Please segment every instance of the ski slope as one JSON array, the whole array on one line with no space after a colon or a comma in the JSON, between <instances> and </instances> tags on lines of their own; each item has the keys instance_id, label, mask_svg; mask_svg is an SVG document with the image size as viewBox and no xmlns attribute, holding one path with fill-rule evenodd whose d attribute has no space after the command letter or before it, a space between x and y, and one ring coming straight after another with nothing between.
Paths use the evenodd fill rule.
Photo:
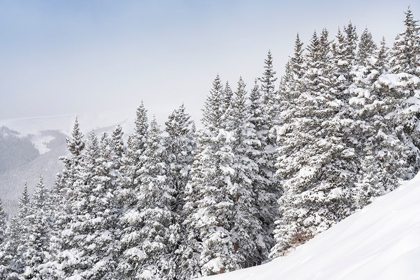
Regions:
<instances>
[{"instance_id":1,"label":"ski slope","mask_svg":"<svg viewBox=\"0 0 420 280\"><path fill-rule=\"evenodd\" d=\"M379 198L373 203L362 210L349 217L295 250L286 257L279 258L260 266L215 276L203 278L207 280L269 280L338 279L354 280L371 279L391 280L400 279L409 280L420 279L420 175L418 175L412 181L406 182L399 188L391 193Z\"/></svg>"}]
</instances>

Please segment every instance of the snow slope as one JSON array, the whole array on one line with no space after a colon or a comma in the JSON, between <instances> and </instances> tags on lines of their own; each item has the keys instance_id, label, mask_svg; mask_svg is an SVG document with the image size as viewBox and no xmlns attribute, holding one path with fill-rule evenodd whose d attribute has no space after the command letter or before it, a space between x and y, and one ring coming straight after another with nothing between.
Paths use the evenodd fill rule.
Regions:
<instances>
[{"instance_id":1,"label":"snow slope","mask_svg":"<svg viewBox=\"0 0 420 280\"><path fill-rule=\"evenodd\" d=\"M405 279L420 279L420 173L413 180L406 182L398 189L378 199L373 203L362 210L349 217L295 250L286 257L279 258L260 266L215 276L204 278L210 280L265 280L342 279L377 279L386 280Z\"/></svg>"},{"instance_id":2,"label":"snow slope","mask_svg":"<svg viewBox=\"0 0 420 280\"><path fill-rule=\"evenodd\" d=\"M62 165L58 158L68 153L66 146L65 138L70 136L76 115L40 117L18 119L0 120L0 197L6 211L9 215L16 213L18 205L18 201L23 189L24 182L28 182L28 188L31 194L41 175L47 187L51 188L55 179L56 174L62 170ZM122 112L120 113L88 114L83 114L77 115L82 131L86 134L93 128L98 134L106 131L111 132L117 124L121 124L126 137L133 131L135 112Z\"/></svg>"}]
</instances>

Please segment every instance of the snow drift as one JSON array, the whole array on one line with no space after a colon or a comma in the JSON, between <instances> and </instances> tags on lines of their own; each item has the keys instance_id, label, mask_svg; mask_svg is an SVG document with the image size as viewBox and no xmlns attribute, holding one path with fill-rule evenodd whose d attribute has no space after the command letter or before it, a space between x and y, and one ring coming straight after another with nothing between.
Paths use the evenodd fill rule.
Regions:
<instances>
[{"instance_id":1,"label":"snow drift","mask_svg":"<svg viewBox=\"0 0 420 280\"><path fill-rule=\"evenodd\" d=\"M209 277L202 279L221 280L257 279L264 280L291 279L295 280L306 279L403 279L420 279L420 174L412 180L404 183L400 188L378 199L373 203L324 232L320 234L306 244L299 247L287 256L276 259L266 264L259 266L221 275Z\"/></svg>"}]
</instances>

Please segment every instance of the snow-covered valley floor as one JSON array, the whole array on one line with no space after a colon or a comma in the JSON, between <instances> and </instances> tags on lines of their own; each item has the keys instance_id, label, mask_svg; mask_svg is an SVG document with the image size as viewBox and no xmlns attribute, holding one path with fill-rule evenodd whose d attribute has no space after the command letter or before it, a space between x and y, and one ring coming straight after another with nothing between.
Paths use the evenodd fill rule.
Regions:
<instances>
[{"instance_id":1,"label":"snow-covered valley floor","mask_svg":"<svg viewBox=\"0 0 420 280\"><path fill-rule=\"evenodd\" d=\"M260 266L201 279L216 280L266 280L341 279L370 279L393 280L400 279L409 280L420 279L420 175L417 175L413 180L406 182L398 189L378 199L373 203L362 210L349 217L295 250L286 257L279 258Z\"/></svg>"}]
</instances>

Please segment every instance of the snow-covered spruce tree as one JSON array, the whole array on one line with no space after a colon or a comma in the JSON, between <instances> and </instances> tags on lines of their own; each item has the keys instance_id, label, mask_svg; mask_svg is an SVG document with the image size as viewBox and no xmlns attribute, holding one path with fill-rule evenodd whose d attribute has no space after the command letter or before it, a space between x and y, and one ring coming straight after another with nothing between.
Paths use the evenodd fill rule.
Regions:
<instances>
[{"instance_id":1,"label":"snow-covered spruce tree","mask_svg":"<svg viewBox=\"0 0 420 280\"><path fill-rule=\"evenodd\" d=\"M171 114L165 124L165 131L167 135L164 139L167 163L167 176L168 182L174 191L174 196L176 199L172 208L175 213L182 216L182 211L185 199L184 196L185 187L189 179L189 174L193 160L193 152L195 147L193 122L190 117L185 111L185 106L183 104Z\"/></svg>"},{"instance_id":2,"label":"snow-covered spruce tree","mask_svg":"<svg viewBox=\"0 0 420 280\"><path fill-rule=\"evenodd\" d=\"M230 86L228 81L227 81L224 88L222 95L222 103L221 107L222 119L222 125L226 123L226 113L232 101L233 96L233 92Z\"/></svg>"},{"instance_id":3,"label":"snow-covered spruce tree","mask_svg":"<svg viewBox=\"0 0 420 280\"><path fill-rule=\"evenodd\" d=\"M231 194L232 182L231 178L234 173L232 166L233 156L228 141L231 135L221 128L223 124L223 113L220 109L223 102L223 87L218 75L213 83L213 87L206 101L202 121L204 128L198 132L195 158L191 172L191 179L187 187L186 195L186 202L184 210L187 215L184 223L188 230L188 241L186 249L191 259L184 259L183 267L191 269L190 276L196 276L200 274L200 267L202 275L212 275L238 269L231 233L232 225L232 217L234 202Z\"/></svg>"},{"instance_id":4,"label":"snow-covered spruce tree","mask_svg":"<svg viewBox=\"0 0 420 280\"><path fill-rule=\"evenodd\" d=\"M349 102L351 115L354 122L353 131L351 139L357 156L360 160L360 167L357 177L357 183L354 192L356 207L361 208L371 202L372 198L382 195L392 190L398 186L398 181L402 178L405 148L403 144L398 138L394 128L389 124L388 116L392 115L393 108L395 108L395 98L389 96L375 85L381 75L386 74L387 69L384 67L384 63L386 52L385 45L383 42L380 49L366 57L364 61L359 61L359 65L353 69L354 75L354 83L350 86L349 91L351 95Z\"/></svg>"},{"instance_id":5,"label":"snow-covered spruce tree","mask_svg":"<svg viewBox=\"0 0 420 280\"><path fill-rule=\"evenodd\" d=\"M351 193L354 183L358 165L354 150L348 143L347 139L352 123L347 117L348 97L347 88L349 84L349 66L345 44L345 37L339 32L337 36L337 41L333 46L333 59L331 65L332 75L328 75L327 83L329 87L323 91L308 88L297 99L291 122L283 124L277 129L278 135L278 148L277 175L285 189L284 195L279 200L281 217L276 223L275 239L276 243L271 252L272 258L286 253L288 249L301 243L349 215L354 209ZM309 61L314 58L308 56Z\"/></svg>"},{"instance_id":6,"label":"snow-covered spruce tree","mask_svg":"<svg viewBox=\"0 0 420 280\"><path fill-rule=\"evenodd\" d=\"M262 100L261 100L264 107L264 112L266 120L268 130L272 128L275 121L277 115L275 102L277 98L276 97L277 93L275 89L275 82L277 81L276 72L273 68L273 60L272 56L271 51L268 51L267 57L264 61L264 70L263 74L261 78L259 78L260 84L261 96Z\"/></svg>"},{"instance_id":7,"label":"snow-covered spruce tree","mask_svg":"<svg viewBox=\"0 0 420 280\"><path fill-rule=\"evenodd\" d=\"M280 119L275 121L277 126L280 123L287 122L289 117L292 117L288 113L290 112L288 108L293 107L293 103L303 90L305 86L302 82L302 78L304 74L304 53L303 44L300 39L298 33L295 42L294 55L291 57L286 65L286 69L285 74L281 79L280 83L279 92L277 95L277 117Z\"/></svg>"},{"instance_id":8,"label":"snow-covered spruce tree","mask_svg":"<svg viewBox=\"0 0 420 280\"><path fill-rule=\"evenodd\" d=\"M27 184L25 182L24 190L19 202L19 212L17 216L13 217L8 225L6 233L6 238L3 243L1 250L0 263L0 276L4 279L19 279L24 270L23 255L26 251L24 244L27 237L28 220L27 217L30 212L30 199L27 188Z\"/></svg>"},{"instance_id":9,"label":"snow-covered spruce tree","mask_svg":"<svg viewBox=\"0 0 420 280\"><path fill-rule=\"evenodd\" d=\"M345 47L345 56L349 66L355 65L356 60L357 56L357 48L358 36L356 32L356 26L354 26L350 21L348 25L344 27L345 39L344 43Z\"/></svg>"},{"instance_id":10,"label":"snow-covered spruce tree","mask_svg":"<svg viewBox=\"0 0 420 280\"><path fill-rule=\"evenodd\" d=\"M125 164L125 175L127 178L126 184L129 186L137 186L141 183L138 179L138 172L142 167L142 163L140 159L144 152L148 136L148 128L149 126L147 116L147 111L142 102L138 108L137 107L134 133L130 137L130 145L127 146L126 158L127 162Z\"/></svg>"},{"instance_id":11,"label":"snow-covered spruce tree","mask_svg":"<svg viewBox=\"0 0 420 280\"><path fill-rule=\"evenodd\" d=\"M319 43L320 47L319 49L320 53L320 57L319 58L324 68L328 68L326 66L329 62L330 58L331 46L330 47L331 42L329 40L329 33L327 29L325 28L324 27L319 37Z\"/></svg>"},{"instance_id":12,"label":"snow-covered spruce tree","mask_svg":"<svg viewBox=\"0 0 420 280\"><path fill-rule=\"evenodd\" d=\"M80 129L78 120L76 117L72 132L71 137L66 139L69 155L60 158L64 165L64 169L62 171L56 178L53 191L53 199L55 204L54 219L54 223L57 234L53 238L53 247L55 247L57 251L65 250L66 244L61 242L61 238L54 238L64 230L71 217L71 212L70 205L67 201L71 195L73 191L74 184L77 178L76 172L77 174L82 158L82 153L85 147L85 143L83 140L83 135Z\"/></svg>"},{"instance_id":13,"label":"snow-covered spruce tree","mask_svg":"<svg viewBox=\"0 0 420 280\"><path fill-rule=\"evenodd\" d=\"M91 200L95 198L93 192L94 185L93 183L98 167L98 159L100 155L99 144L95 132L91 131L88 135L88 139L84 153L80 155L79 165L75 171L73 187L71 185L71 191L67 192L68 196L65 201L66 222L63 229L60 232L59 243L60 241L60 251L57 257L61 271L58 272L58 278L81 277L93 266L91 259L92 250L95 250L94 240L95 236L93 235L94 225L92 222L95 218L96 211L94 203Z\"/></svg>"},{"instance_id":14,"label":"snow-covered spruce tree","mask_svg":"<svg viewBox=\"0 0 420 280\"><path fill-rule=\"evenodd\" d=\"M42 277L46 279L62 279L63 277L62 271L60 266L64 256L60 254L69 248L66 243L61 237L62 233L65 229L71 218L71 211L68 200L69 196L73 191L73 186L77 177L76 173L80 166L85 145L82 134L79 127L78 119L76 118L73 128L72 137L66 139L69 153L68 155L60 158L64 165L62 172L57 174L50 196L51 204L54 209L51 219L52 221L52 227L50 230L50 249L49 247L50 257L48 262L43 265Z\"/></svg>"},{"instance_id":15,"label":"snow-covered spruce tree","mask_svg":"<svg viewBox=\"0 0 420 280\"><path fill-rule=\"evenodd\" d=\"M6 251L6 246L7 222L7 218L3 208L3 204L1 200L0 201L0 275L4 280L6 277L7 270L8 268L8 264L5 259Z\"/></svg>"},{"instance_id":16,"label":"snow-covered spruce tree","mask_svg":"<svg viewBox=\"0 0 420 280\"><path fill-rule=\"evenodd\" d=\"M90 222L93 228L89 235L94 238L92 245L88 246L95 248L88 254L91 267L84 273L84 277L88 279L112 279L116 278L116 270L118 259L119 243L118 239L119 235L119 230L117 227L118 218L120 213L120 207L116 198L117 184L119 177L120 166L119 159L121 156L124 144L122 139L123 135L122 128L118 125L113 132L110 138L107 133L103 133L100 143L100 155L97 161L97 168L93 178L91 186L93 195L90 200L93 208L92 218Z\"/></svg>"},{"instance_id":17,"label":"snow-covered spruce tree","mask_svg":"<svg viewBox=\"0 0 420 280\"><path fill-rule=\"evenodd\" d=\"M377 49L377 47L375 43L372 38L372 36L370 32L367 28L365 28L360 38L360 41L358 45L357 62L357 64L364 66L366 66L367 62L367 59L371 57Z\"/></svg>"},{"instance_id":18,"label":"snow-covered spruce tree","mask_svg":"<svg viewBox=\"0 0 420 280\"><path fill-rule=\"evenodd\" d=\"M419 128L420 112L419 101L420 97L419 93L420 85L420 35L419 27L410 9L408 9L404 23L406 30L397 37L390 55L391 73L380 77L378 81L378 85L385 94L385 95L394 97L396 101L395 111L392 120L399 137L410 150L406 160L407 171L406 178L409 179L416 175L420 167L420 132Z\"/></svg>"},{"instance_id":19,"label":"snow-covered spruce tree","mask_svg":"<svg viewBox=\"0 0 420 280\"><path fill-rule=\"evenodd\" d=\"M120 187L117 196L118 201L122 202L121 216L120 216L118 228L121 229L121 240L120 254L118 266L118 274L120 278L134 278L140 269L139 265L140 261L143 257L138 248L140 241L140 237L139 233L142 226L142 220L140 216L141 207L139 203L140 189L142 182L140 176L140 171L143 167L143 162L141 159L145 152L149 131L149 126L147 116L147 111L142 102L138 109L137 107L134 133L130 136L127 142L127 147L122 155L121 178Z\"/></svg>"},{"instance_id":20,"label":"snow-covered spruce tree","mask_svg":"<svg viewBox=\"0 0 420 280\"><path fill-rule=\"evenodd\" d=\"M139 232L139 242L136 249L139 258L138 269L135 275L136 279L175 279L174 244L176 240L176 231L174 228L174 215L171 208L174 203L174 190L168 182L166 175L167 171L166 158L166 154L160 129L155 119L153 119L150 125L149 135L146 143L144 153L141 158L142 164L142 168L139 172L141 182L139 196L139 204L141 224Z\"/></svg>"},{"instance_id":21,"label":"snow-covered spruce tree","mask_svg":"<svg viewBox=\"0 0 420 280\"><path fill-rule=\"evenodd\" d=\"M25 266L23 273L23 278L28 279L43 279L44 272L42 266L42 265L46 263L51 259L49 251L50 247L50 230L52 226L52 211L50 203L49 191L46 188L41 177L35 189L30 206L30 212L27 218L28 220L27 237L24 243L26 249L22 257L24 266Z\"/></svg>"},{"instance_id":22,"label":"snow-covered spruce tree","mask_svg":"<svg viewBox=\"0 0 420 280\"><path fill-rule=\"evenodd\" d=\"M258 210L256 214L262 225L262 240L257 241L257 250L261 261L266 259L272 246L274 245L274 240L272 236L273 224L278 211L278 207L276 201L278 198L276 192L273 192L271 178L264 168L267 159L266 152L263 145L263 139L258 132L261 132L264 125L263 108L261 100L261 94L256 80L249 96L249 124L252 128L255 134L257 141L252 141L251 146L252 144L253 151L247 154L251 161L257 163L257 171L252 178L253 191L256 195L255 203Z\"/></svg>"},{"instance_id":23,"label":"snow-covered spruce tree","mask_svg":"<svg viewBox=\"0 0 420 280\"><path fill-rule=\"evenodd\" d=\"M332 56L331 61L329 67L330 67L329 84L330 89L335 92L334 94L342 101L348 100L349 96L346 90L351 83L352 78L351 73L352 65L354 57L352 55L354 51L351 49L352 45L348 41L348 40L339 28L336 36L336 40L332 44Z\"/></svg>"},{"instance_id":24,"label":"snow-covered spruce tree","mask_svg":"<svg viewBox=\"0 0 420 280\"><path fill-rule=\"evenodd\" d=\"M60 237L66 242L66 249L60 253L59 259L61 263L63 277L81 277L87 279L111 279L115 278L117 262L116 257L118 246L116 235L117 213L117 208L115 196L115 183L118 172L115 168L115 157L113 147L117 147L121 143L122 131L118 126L113 135L113 140L104 132L99 144L94 131L89 134L85 152L77 173L77 177L71 197L67 201L71 210L70 221Z\"/></svg>"},{"instance_id":25,"label":"snow-covered spruce tree","mask_svg":"<svg viewBox=\"0 0 420 280\"><path fill-rule=\"evenodd\" d=\"M178 248L177 254L180 256L177 263L179 270L177 276L178 279L187 280L197 278L201 276L200 256L202 248L200 233L198 207L199 200L201 199L200 193L200 189L206 182L202 172L208 168L211 168L211 162L207 161L199 162L196 158L204 153L207 141L203 141L199 136L201 132L201 129L196 136L198 136L194 153L194 159L189 176L190 176L189 182L187 183L184 194L185 196L185 202L182 211L184 218L182 225L184 231L184 235Z\"/></svg>"},{"instance_id":26,"label":"snow-covered spruce tree","mask_svg":"<svg viewBox=\"0 0 420 280\"><path fill-rule=\"evenodd\" d=\"M376 60L374 64L376 68L379 72L381 74L387 74L390 68L389 61L389 49L386 44L385 38L383 37L380 43L380 46L376 52L375 55Z\"/></svg>"},{"instance_id":27,"label":"snow-covered spruce tree","mask_svg":"<svg viewBox=\"0 0 420 280\"><path fill-rule=\"evenodd\" d=\"M14 264L14 271L21 275L24 271L25 266L24 257L25 252L26 254L27 248L25 242L28 237L30 222L28 218L31 212L31 203L30 196L28 190L27 184L25 181L23 193L19 201L19 208L18 219L16 220L18 224L14 229L18 231L16 237L12 237L15 239L12 245L17 246L10 251L13 255L11 257ZM16 252L14 250L16 247Z\"/></svg>"},{"instance_id":28,"label":"snow-covered spruce tree","mask_svg":"<svg viewBox=\"0 0 420 280\"><path fill-rule=\"evenodd\" d=\"M305 56L305 60L304 65L302 71L303 73L299 80L301 84L305 84L305 88L301 87L300 94L306 92L310 93L315 92L322 94L329 90L330 84L329 75L330 51L330 47L328 41L328 31L324 29L319 39L315 31L307 48L307 52ZM295 110L296 106L299 106L299 104L294 104L294 108L292 108L292 114Z\"/></svg>"},{"instance_id":29,"label":"snow-covered spruce tree","mask_svg":"<svg viewBox=\"0 0 420 280\"><path fill-rule=\"evenodd\" d=\"M193 152L195 148L195 142L194 137L195 129L189 115L185 111L185 107L183 104L171 114L165 124L165 131L167 135L164 139L164 143L166 152L167 178L167 182L173 190L174 201L171 209L174 215L173 219L175 232L173 233L176 238L174 248L176 256L176 273L177 277L183 276L184 269L182 266L185 250L187 247L183 244L186 243L184 238L187 234L187 230L182 223L185 218L184 208L185 200L185 189L190 177L190 171L193 160Z\"/></svg>"},{"instance_id":30,"label":"snow-covered spruce tree","mask_svg":"<svg viewBox=\"0 0 420 280\"><path fill-rule=\"evenodd\" d=\"M405 73L413 75L420 75L420 38L418 21L414 19L413 13L409 7L406 13L405 11L406 16L404 22L405 28L406 28L404 32L398 35L394 43L394 46L392 50L390 64L391 62L391 71L389 72L396 74L401 73Z\"/></svg>"},{"instance_id":31,"label":"snow-covered spruce tree","mask_svg":"<svg viewBox=\"0 0 420 280\"><path fill-rule=\"evenodd\" d=\"M0 246L2 247L3 244L6 238L6 237L7 217L3 207L3 204L1 200L0 201Z\"/></svg>"},{"instance_id":32,"label":"snow-covered spruce tree","mask_svg":"<svg viewBox=\"0 0 420 280\"><path fill-rule=\"evenodd\" d=\"M261 263L268 256L264 254L268 251L265 242L267 239L260 216L257 200L258 185L254 185L254 182L259 182L258 164L253 160L260 155L259 142L253 125L250 121L251 115L247 103L245 84L241 77L234 97L226 114L227 130L233 135L229 142L233 156L233 162L232 166L234 173L231 177L231 194L234 200L232 228L231 231L235 255L238 263L241 268L247 267Z\"/></svg>"},{"instance_id":33,"label":"snow-covered spruce tree","mask_svg":"<svg viewBox=\"0 0 420 280\"><path fill-rule=\"evenodd\" d=\"M62 173L58 173L56 176L56 179L52 188L49 192L49 207L51 211L50 220L49 237L50 239L48 251L49 252L49 256L46 262L40 266L41 271L42 279L59 279L60 271L58 257L60 253L62 248L61 239L61 233L63 225L56 222L60 220L63 221L67 219L62 217L67 217L66 213L62 210L64 209L63 205L64 199L62 196Z\"/></svg>"},{"instance_id":34,"label":"snow-covered spruce tree","mask_svg":"<svg viewBox=\"0 0 420 280\"><path fill-rule=\"evenodd\" d=\"M279 94L275 89L274 83L276 82L275 72L273 68L273 61L270 51L265 62L263 75L260 79L259 96L259 100L256 99L256 93L252 92L250 98L255 100L251 100L251 122L254 126L260 145L258 148L260 152L258 159L253 159L258 165L260 178L259 182L262 183L256 192L260 194L257 202L259 205L260 218L263 223L264 231L270 236L273 229L273 223L277 216L277 209L276 200L280 197L282 190L277 180L274 176L276 169L275 165L276 157L276 143L273 130L272 130L279 120L278 117L280 109L284 107L286 102L276 102L282 101ZM297 78L299 74L299 66L294 65L300 58L302 46L298 37L297 37L294 57L291 61L291 73L294 82ZM272 246L273 244L268 237L265 244ZM263 248L259 248L264 251Z\"/></svg>"}]
</instances>

